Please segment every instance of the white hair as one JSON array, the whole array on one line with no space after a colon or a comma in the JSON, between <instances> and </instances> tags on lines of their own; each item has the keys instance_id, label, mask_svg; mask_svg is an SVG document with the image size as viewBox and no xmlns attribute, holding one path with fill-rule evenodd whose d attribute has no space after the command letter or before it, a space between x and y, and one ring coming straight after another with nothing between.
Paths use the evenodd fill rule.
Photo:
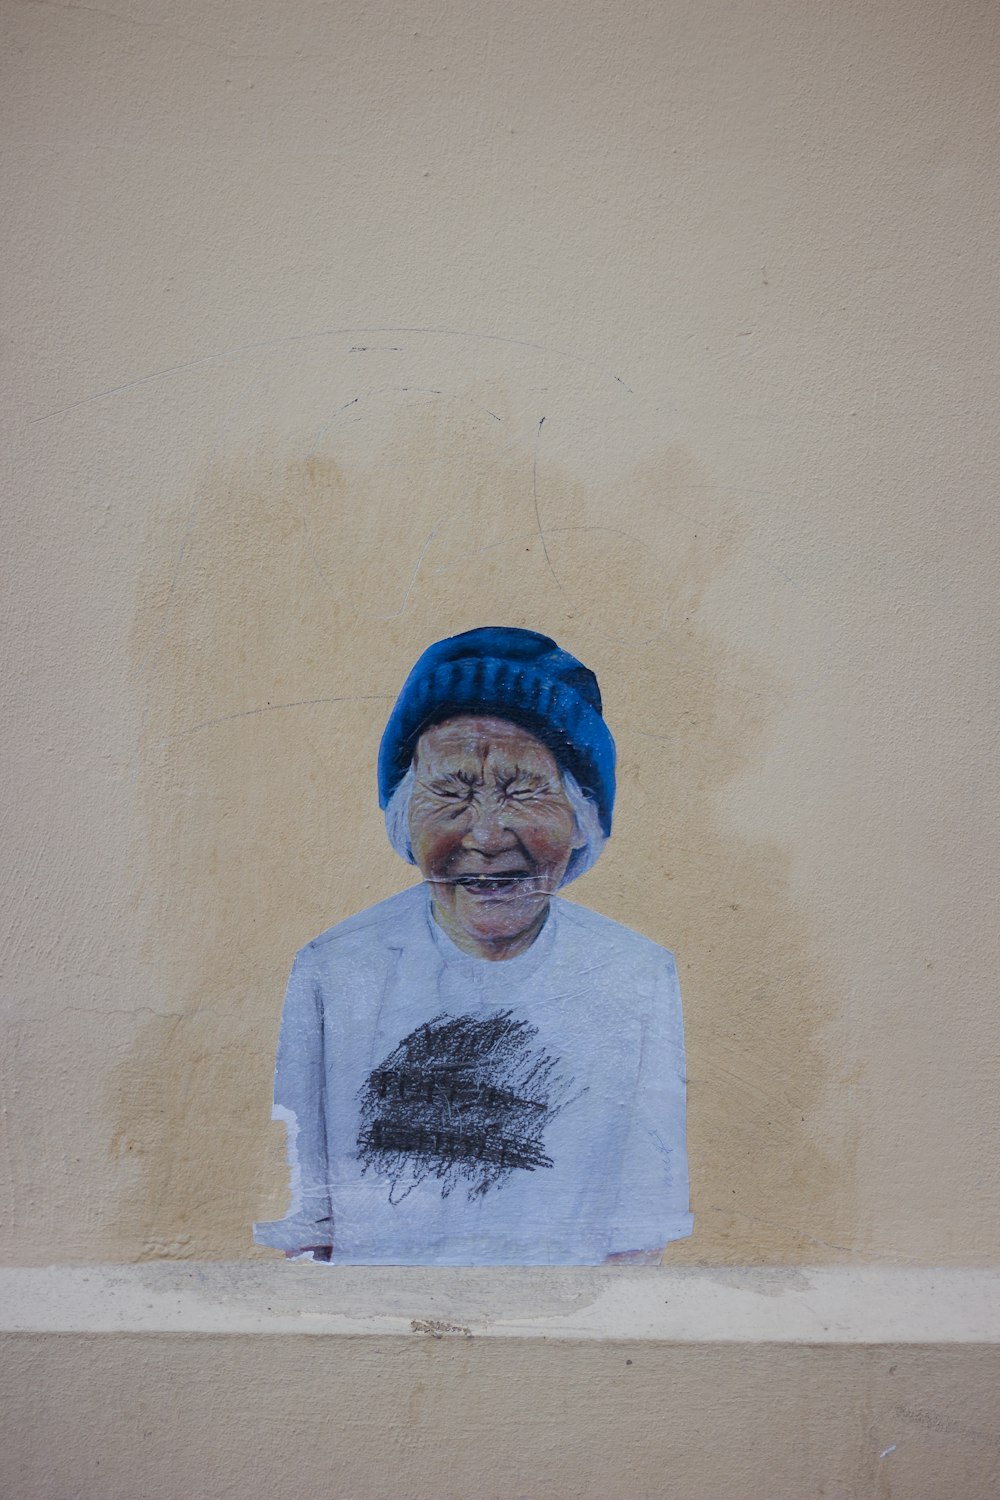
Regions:
<instances>
[{"instance_id":1,"label":"white hair","mask_svg":"<svg viewBox=\"0 0 1000 1500\"><path fill-rule=\"evenodd\" d=\"M584 842L572 851L561 885L566 885L591 869L602 852L606 839L601 826L599 813L594 799L582 789L569 771L561 770L561 781L575 819L577 832ZM416 780L412 764L393 793L385 809L385 822L389 840L397 854L411 864L416 864L410 838L409 817L411 799Z\"/></svg>"}]
</instances>

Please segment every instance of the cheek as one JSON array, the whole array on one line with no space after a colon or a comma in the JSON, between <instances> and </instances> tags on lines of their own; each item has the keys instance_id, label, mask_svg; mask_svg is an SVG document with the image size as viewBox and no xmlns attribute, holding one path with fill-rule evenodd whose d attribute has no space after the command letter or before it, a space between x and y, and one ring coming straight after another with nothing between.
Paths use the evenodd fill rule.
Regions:
<instances>
[{"instance_id":1,"label":"cheek","mask_svg":"<svg viewBox=\"0 0 1000 1500\"><path fill-rule=\"evenodd\" d=\"M460 841L463 833L462 820L411 814L410 825L410 839L413 852L419 866L424 868L438 864L449 855Z\"/></svg>"},{"instance_id":2,"label":"cheek","mask_svg":"<svg viewBox=\"0 0 1000 1500\"><path fill-rule=\"evenodd\" d=\"M571 813L567 815L558 810L540 816L536 815L526 820L519 834L526 846L536 859L547 864L556 864L570 856L575 832L575 822Z\"/></svg>"}]
</instances>

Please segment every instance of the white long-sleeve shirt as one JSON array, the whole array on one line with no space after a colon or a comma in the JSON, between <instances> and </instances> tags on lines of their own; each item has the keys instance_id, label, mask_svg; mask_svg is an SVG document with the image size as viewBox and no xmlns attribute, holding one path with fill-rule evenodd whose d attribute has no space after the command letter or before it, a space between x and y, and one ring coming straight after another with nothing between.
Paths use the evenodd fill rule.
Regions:
<instances>
[{"instance_id":1,"label":"white long-sleeve shirt","mask_svg":"<svg viewBox=\"0 0 1000 1500\"><path fill-rule=\"evenodd\" d=\"M256 1241L283 1250L329 1245L333 1262L361 1264L597 1264L616 1252L654 1250L691 1232L685 1138L685 1074L680 996L673 954L617 923L557 897L533 946L517 957L495 962L470 957L455 946L433 918L427 886L417 885L335 926L302 949L295 960L285 1001L277 1059L274 1116L288 1124L293 1200L286 1218L254 1226Z\"/></svg>"}]
</instances>

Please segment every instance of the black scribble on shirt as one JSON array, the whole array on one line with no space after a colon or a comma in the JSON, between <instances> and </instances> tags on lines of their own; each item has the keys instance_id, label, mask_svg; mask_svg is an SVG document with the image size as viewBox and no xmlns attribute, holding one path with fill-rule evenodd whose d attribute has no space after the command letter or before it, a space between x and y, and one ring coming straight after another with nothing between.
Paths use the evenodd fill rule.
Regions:
<instances>
[{"instance_id":1,"label":"black scribble on shirt","mask_svg":"<svg viewBox=\"0 0 1000 1500\"><path fill-rule=\"evenodd\" d=\"M471 1200L502 1184L515 1172L550 1168L554 1165L544 1146L544 1129L565 1104L571 1083L558 1075L559 1061L535 1044L538 1029L504 1011L487 1017L438 1015L408 1035L370 1075L360 1094L360 1128L357 1145L363 1172L370 1170L390 1180L390 1202L400 1203L414 1187L431 1176L440 1180L443 1198L464 1184Z\"/></svg>"}]
</instances>

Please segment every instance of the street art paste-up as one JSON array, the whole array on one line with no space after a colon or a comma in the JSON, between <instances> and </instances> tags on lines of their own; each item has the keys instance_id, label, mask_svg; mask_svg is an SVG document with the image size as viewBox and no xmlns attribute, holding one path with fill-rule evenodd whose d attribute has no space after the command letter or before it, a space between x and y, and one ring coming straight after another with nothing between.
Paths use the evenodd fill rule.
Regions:
<instances>
[{"instance_id":1,"label":"street art paste-up","mask_svg":"<svg viewBox=\"0 0 1000 1500\"><path fill-rule=\"evenodd\" d=\"M382 737L378 767L379 797L392 847L421 871L422 882L334 926L298 953L287 989L278 1050L273 1114L287 1124L293 1201L285 1219L255 1225L256 1242L295 1254L343 1264L599 1264L610 1258L647 1256L691 1232L685 1138L685 1075L680 997L674 956L642 935L555 894L594 865L612 829L616 753L594 674L547 636L517 628L483 627L439 642L426 649L405 682Z\"/></svg>"}]
</instances>

